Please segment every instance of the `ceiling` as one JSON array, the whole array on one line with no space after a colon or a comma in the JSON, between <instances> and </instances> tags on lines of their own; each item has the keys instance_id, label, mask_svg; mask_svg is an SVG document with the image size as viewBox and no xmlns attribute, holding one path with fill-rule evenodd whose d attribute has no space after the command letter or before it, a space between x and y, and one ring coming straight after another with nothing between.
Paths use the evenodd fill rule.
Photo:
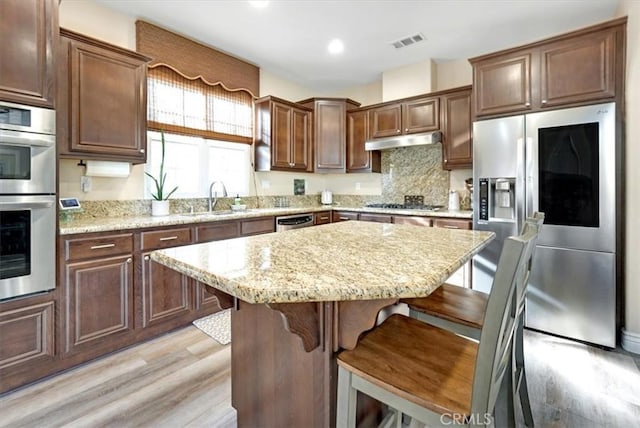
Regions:
<instances>
[{"instance_id":1,"label":"ceiling","mask_svg":"<svg viewBox=\"0 0 640 428\"><path fill-rule=\"evenodd\" d=\"M437 62L468 58L519 45L613 18L619 0L345 0L341 1L287 0L271 0L265 8L259 9L242 0L95 0L100 4L120 12L161 26L248 61L275 75L313 90L325 93L380 80L383 71L431 59ZM391 42L421 32L428 40L399 49L392 48ZM341 38L346 46L341 55L329 55L327 46L332 38Z\"/></svg>"}]
</instances>

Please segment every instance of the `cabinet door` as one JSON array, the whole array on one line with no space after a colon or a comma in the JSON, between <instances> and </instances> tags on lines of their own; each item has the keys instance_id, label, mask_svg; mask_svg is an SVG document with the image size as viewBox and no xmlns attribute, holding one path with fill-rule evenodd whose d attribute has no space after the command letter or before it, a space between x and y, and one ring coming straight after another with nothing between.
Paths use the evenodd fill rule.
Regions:
<instances>
[{"instance_id":1,"label":"cabinet door","mask_svg":"<svg viewBox=\"0 0 640 428\"><path fill-rule=\"evenodd\" d=\"M475 116L493 115L505 113L526 111L531 109L532 89L531 85L532 52L521 52L514 54L487 59L474 64L473 71L473 85L475 93Z\"/></svg>"},{"instance_id":2,"label":"cabinet door","mask_svg":"<svg viewBox=\"0 0 640 428\"><path fill-rule=\"evenodd\" d=\"M291 135L291 169L307 171L312 171L311 148L311 113L307 111L292 108L292 127L290 131Z\"/></svg>"},{"instance_id":3,"label":"cabinet door","mask_svg":"<svg viewBox=\"0 0 640 428\"><path fill-rule=\"evenodd\" d=\"M315 225L327 224L331 222L331 211L322 211L315 213Z\"/></svg>"},{"instance_id":4,"label":"cabinet door","mask_svg":"<svg viewBox=\"0 0 640 428\"><path fill-rule=\"evenodd\" d=\"M58 33L58 0L1 0L0 5L0 71L0 99L12 102L53 108L54 104L55 61L54 48Z\"/></svg>"},{"instance_id":5,"label":"cabinet door","mask_svg":"<svg viewBox=\"0 0 640 428\"><path fill-rule=\"evenodd\" d=\"M272 118L271 153L272 162L271 167L290 169L292 166L292 155L291 151L292 147L291 135L292 121L292 108L288 106L274 102L271 111Z\"/></svg>"},{"instance_id":6,"label":"cabinet door","mask_svg":"<svg viewBox=\"0 0 640 428\"><path fill-rule=\"evenodd\" d=\"M443 149L443 159L444 169L467 168L471 168L473 159L472 136L472 126L470 96L470 90L454 94L443 96L443 103L445 112L444 116Z\"/></svg>"},{"instance_id":7,"label":"cabinet door","mask_svg":"<svg viewBox=\"0 0 640 428\"><path fill-rule=\"evenodd\" d=\"M11 310L0 311L0 374L10 368L26 364L50 363L55 354L54 333L54 301L29 305ZM0 387L0 393L4 389Z\"/></svg>"},{"instance_id":8,"label":"cabinet door","mask_svg":"<svg viewBox=\"0 0 640 428\"><path fill-rule=\"evenodd\" d=\"M188 277L151 260L149 253L143 254L142 281L142 324L144 328L190 314L190 301L189 286L190 282Z\"/></svg>"},{"instance_id":9,"label":"cabinet door","mask_svg":"<svg viewBox=\"0 0 640 428\"><path fill-rule=\"evenodd\" d=\"M113 344L120 340L127 345L126 336L133 328L133 264L131 255L108 258L66 264L64 289L65 311L65 352L70 353L83 350L94 350L99 347L109 351L118 348Z\"/></svg>"},{"instance_id":10,"label":"cabinet door","mask_svg":"<svg viewBox=\"0 0 640 428\"><path fill-rule=\"evenodd\" d=\"M70 144L69 151L73 153L87 153L102 156L106 159L110 158L141 162L146 162L146 63L117 52L77 41L70 41L69 50L70 131Z\"/></svg>"},{"instance_id":11,"label":"cabinet door","mask_svg":"<svg viewBox=\"0 0 640 428\"><path fill-rule=\"evenodd\" d=\"M368 137L369 125L369 111L357 111L347 113L347 172L381 172L381 155L380 151L365 151L365 143Z\"/></svg>"},{"instance_id":12,"label":"cabinet door","mask_svg":"<svg viewBox=\"0 0 640 428\"><path fill-rule=\"evenodd\" d=\"M420 226L428 227L432 226L432 221L429 217L413 216L393 216L393 223L398 224L406 224Z\"/></svg>"},{"instance_id":13,"label":"cabinet door","mask_svg":"<svg viewBox=\"0 0 640 428\"><path fill-rule=\"evenodd\" d=\"M314 121L314 139L315 171L328 172L346 172L346 106L344 101L337 101L321 100L315 102Z\"/></svg>"},{"instance_id":14,"label":"cabinet door","mask_svg":"<svg viewBox=\"0 0 640 428\"><path fill-rule=\"evenodd\" d=\"M401 119L402 115L402 107L400 103L398 103L369 110L370 132L370 137L374 138L386 137L390 136L399 135L403 132L401 128L402 123Z\"/></svg>"},{"instance_id":15,"label":"cabinet door","mask_svg":"<svg viewBox=\"0 0 640 428\"><path fill-rule=\"evenodd\" d=\"M403 103L402 108L402 117L405 134L424 132L436 131L440 129L440 111L439 98L432 98L422 99L409 102Z\"/></svg>"},{"instance_id":16,"label":"cabinet door","mask_svg":"<svg viewBox=\"0 0 640 428\"><path fill-rule=\"evenodd\" d=\"M392 216L390 215L370 213L360 213L359 216L359 220L361 221L365 221L383 223L392 223Z\"/></svg>"},{"instance_id":17,"label":"cabinet door","mask_svg":"<svg viewBox=\"0 0 640 428\"><path fill-rule=\"evenodd\" d=\"M224 309L230 308L233 306L234 298L230 295L223 292L198 281L195 281L196 303L195 309L199 311L202 316L220 311Z\"/></svg>"},{"instance_id":18,"label":"cabinet door","mask_svg":"<svg viewBox=\"0 0 640 428\"><path fill-rule=\"evenodd\" d=\"M611 98L615 98L615 67L616 59L615 42L616 35L615 30L608 30L581 37L561 41L542 47L540 52L541 68L541 106L546 107Z\"/></svg>"},{"instance_id":19,"label":"cabinet door","mask_svg":"<svg viewBox=\"0 0 640 428\"><path fill-rule=\"evenodd\" d=\"M472 230L472 222L468 220L463 219L443 218L435 218L433 225L434 227L438 227L452 229L459 229Z\"/></svg>"}]
</instances>

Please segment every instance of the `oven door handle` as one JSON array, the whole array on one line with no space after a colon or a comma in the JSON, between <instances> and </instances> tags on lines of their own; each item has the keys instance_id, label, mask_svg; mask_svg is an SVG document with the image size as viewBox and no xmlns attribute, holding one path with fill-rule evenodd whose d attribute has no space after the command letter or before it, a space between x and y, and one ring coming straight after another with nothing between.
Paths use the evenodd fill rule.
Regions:
<instances>
[{"instance_id":1,"label":"oven door handle","mask_svg":"<svg viewBox=\"0 0 640 428\"><path fill-rule=\"evenodd\" d=\"M5 144L16 146L33 147L53 147L55 144L55 136L51 135L37 134L24 132L5 130L0 130L0 145Z\"/></svg>"},{"instance_id":2,"label":"oven door handle","mask_svg":"<svg viewBox=\"0 0 640 428\"><path fill-rule=\"evenodd\" d=\"M51 201L44 201L40 202L0 202L0 210L14 210L35 209L50 208L55 204Z\"/></svg>"}]
</instances>

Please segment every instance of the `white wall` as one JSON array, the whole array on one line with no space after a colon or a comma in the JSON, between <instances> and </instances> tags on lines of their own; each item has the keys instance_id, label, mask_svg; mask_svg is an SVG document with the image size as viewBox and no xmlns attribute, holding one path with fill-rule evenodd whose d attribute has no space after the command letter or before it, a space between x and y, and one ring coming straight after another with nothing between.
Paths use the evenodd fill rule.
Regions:
<instances>
[{"instance_id":1,"label":"white wall","mask_svg":"<svg viewBox=\"0 0 640 428\"><path fill-rule=\"evenodd\" d=\"M436 90L444 90L448 89L472 84L472 68L467 59L456 60L436 63Z\"/></svg>"},{"instance_id":2,"label":"white wall","mask_svg":"<svg viewBox=\"0 0 640 428\"><path fill-rule=\"evenodd\" d=\"M435 88L435 67L432 61L429 59L418 63L393 69L383 72L382 79L382 101L385 102L421 94L432 92Z\"/></svg>"},{"instance_id":3,"label":"white wall","mask_svg":"<svg viewBox=\"0 0 640 428\"><path fill-rule=\"evenodd\" d=\"M636 353L640 353L640 245L640 214L640 170L638 166L640 162L640 102L639 96L640 92L640 1L634 0L622 0L617 13L622 16L628 15L627 32L626 99L626 190L625 198L626 206L625 290L625 329L623 333L623 346L627 349Z\"/></svg>"}]
</instances>

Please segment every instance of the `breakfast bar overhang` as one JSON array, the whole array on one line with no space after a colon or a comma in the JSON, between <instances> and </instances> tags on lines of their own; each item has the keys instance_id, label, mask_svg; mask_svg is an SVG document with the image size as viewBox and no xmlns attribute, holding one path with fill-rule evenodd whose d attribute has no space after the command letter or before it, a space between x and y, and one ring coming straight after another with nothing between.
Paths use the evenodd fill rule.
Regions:
<instances>
[{"instance_id":1,"label":"breakfast bar overhang","mask_svg":"<svg viewBox=\"0 0 640 428\"><path fill-rule=\"evenodd\" d=\"M232 307L232 406L237 409L238 427L335 427L337 370L335 356L342 349L353 349L361 333L372 328L381 309L396 303L399 298L427 296L493 239L495 234L486 232L350 221L263 235L172 248L152 253L152 260L174 269L214 288L221 301Z\"/></svg>"}]
</instances>

